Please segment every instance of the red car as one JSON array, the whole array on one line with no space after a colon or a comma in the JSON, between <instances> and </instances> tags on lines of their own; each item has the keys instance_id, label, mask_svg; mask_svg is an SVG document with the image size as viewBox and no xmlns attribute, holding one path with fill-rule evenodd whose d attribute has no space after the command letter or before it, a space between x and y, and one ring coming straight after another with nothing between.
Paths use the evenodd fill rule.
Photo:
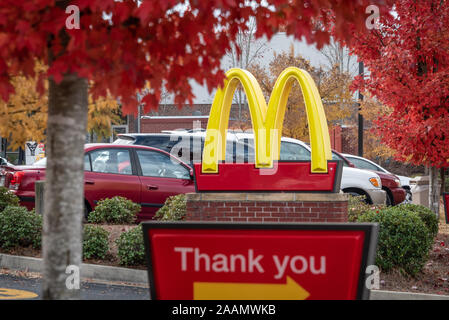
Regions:
<instances>
[{"instance_id":1,"label":"red car","mask_svg":"<svg viewBox=\"0 0 449 320\"><path fill-rule=\"evenodd\" d=\"M138 216L138 221L151 219L157 210L162 207L167 197L183 193L194 192L193 171L188 165L164 151L154 148L136 145L86 144L84 161L85 173L85 216L93 209L99 200L116 196L123 196L143 206ZM35 194L34 187L35 181L45 179L45 161L40 160L34 166L4 166L0 172L0 181L17 195L23 205L30 209L34 207Z\"/></svg>"},{"instance_id":2,"label":"red car","mask_svg":"<svg viewBox=\"0 0 449 320\"><path fill-rule=\"evenodd\" d=\"M392 174L388 174L383 172L377 171L373 171L380 177L382 185L382 189L386 191L386 204L387 206L400 204L405 200L406 196L406 192L404 188L402 188L401 183L398 177ZM352 162L337 151L333 150L333 152L337 154L345 161L348 166L352 167L356 167Z\"/></svg>"}]
</instances>

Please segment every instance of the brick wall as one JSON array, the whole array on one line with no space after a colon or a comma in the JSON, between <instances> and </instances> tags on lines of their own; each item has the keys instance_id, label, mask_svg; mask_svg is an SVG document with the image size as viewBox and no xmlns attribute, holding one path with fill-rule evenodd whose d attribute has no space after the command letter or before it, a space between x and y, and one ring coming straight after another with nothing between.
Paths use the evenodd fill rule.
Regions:
<instances>
[{"instance_id":1,"label":"brick wall","mask_svg":"<svg viewBox=\"0 0 449 320\"><path fill-rule=\"evenodd\" d=\"M164 130L172 130L184 128L185 129L194 129L194 122L198 121L201 128L206 128L207 124L208 118L198 118L192 117L190 118L165 118L167 119L161 118L145 118L141 119L141 133L158 133Z\"/></svg>"},{"instance_id":2,"label":"brick wall","mask_svg":"<svg viewBox=\"0 0 449 320\"><path fill-rule=\"evenodd\" d=\"M346 194L330 194L280 193L192 193L187 195L187 209L186 220L193 221L259 222L347 222L348 198Z\"/></svg>"}]
</instances>

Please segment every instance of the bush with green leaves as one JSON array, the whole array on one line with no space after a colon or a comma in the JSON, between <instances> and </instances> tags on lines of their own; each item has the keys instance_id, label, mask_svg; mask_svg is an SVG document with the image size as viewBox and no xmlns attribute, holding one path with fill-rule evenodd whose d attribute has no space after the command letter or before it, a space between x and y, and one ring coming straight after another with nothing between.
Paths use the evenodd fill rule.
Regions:
<instances>
[{"instance_id":1,"label":"bush with green leaves","mask_svg":"<svg viewBox=\"0 0 449 320\"><path fill-rule=\"evenodd\" d=\"M426 225L417 214L401 206L389 207L378 210L371 210L359 216L357 222L374 222L379 224L379 235L376 259L376 265L380 267L383 271L389 271L393 269L397 269L403 273L414 276L421 271L429 256L429 251L433 243L432 238Z\"/></svg>"},{"instance_id":2,"label":"bush with green leaves","mask_svg":"<svg viewBox=\"0 0 449 320\"><path fill-rule=\"evenodd\" d=\"M116 196L116 197L104 199L99 201L94 211L90 212L88 216L88 222L93 223L123 224L127 224L135 222L137 215L141 209L140 205L130 200L120 196Z\"/></svg>"},{"instance_id":3,"label":"bush with green leaves","mask_svg":"<svg viewBox=\"0 0 449 320\"><path fill-rule=\"evenodd\" d=\"M386 206L367 204L366 201L366 196L363 195L359 196L354 196L350 195L349 197L348 204L348 221L351 222L356 222L359 216L369 211L370 210L379 210L385 207Z\"/></svg>"},{"instance_id":4,"label":"bush with green leaves","mask_svg":"<svg viewBox=\"0 0 449 320\"><path fill-rule=\"evenodd\" d=\"M27 247L31 245L34 248L38 249L41 247L42 231L42 218L40 215L36 214L34 210L28 211L26 207L12 206L7 206L0 214L0 247L7 249L18 247Z\"/></svg>"},{"instance_id":5,"label":"bush with green leaves","mask_svg":"<svg viewBox=\"0 0 449 320\"><path fill-rule=\"evenodd\" d=\"M4 187L0 187L0 212L1 212L8 206L19 206L19 198L8 189Z\"/></svg>"},{"instance_id":6,"label":"bush with green leaves","mask_svg":"<svg viewBox=\"0 0 449 320\"><path fill-rule=\"evenodd\" d=\"M425 224L427 227L430 233L432 241L436 236L437 236L439 228L439 224L438 219L435 213L425 206L412 204L400 204L402 205L398 205L403 209L404 209L408 210L417 214Z\"/></svg>"},{"instance_id":7,"label":"bush with green leaves","mask_svg":"<svg viewBox=\"0 0 449 320\"><path fill-rule=\"evenodd\" d=\"M145 253L144 244L143 233L141 225L128 231L122 233L116 241L117 246L118 250L119 263L124 266L137 265L141 265L145 264Z\"/></svg>"},{"instance_id":8,"label":"bush with green leaves","mask_svg":"<svg viewBox=\"0 0 449 320\"><path fill-rule=\"evenodd\" d=\"M108 242L109 232L101 227L92 225L84 225L83 246L83 258L86 259L96 258L97 259L104 259L108 253L109 247Z\"/></svg>"},{"instance_id":9,"label":"bush with green leaves","mask_svg":"<svg viewBox=\"0 0 449 320\"><path fill-rule=\"evenodd\" d=\"M185 218L186 210L186 198L185 194L177 194L179 195L168 197L166 200L164 206L159 209L153 219L157 219L165 221L171 221L182 220Z\"/></svg>"}]
</instances>

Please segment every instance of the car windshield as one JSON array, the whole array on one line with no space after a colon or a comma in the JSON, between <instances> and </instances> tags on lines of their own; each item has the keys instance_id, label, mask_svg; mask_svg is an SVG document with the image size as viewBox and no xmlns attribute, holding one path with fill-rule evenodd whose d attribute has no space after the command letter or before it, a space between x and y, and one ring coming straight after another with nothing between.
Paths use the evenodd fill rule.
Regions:
<instances>
[{"instance_id":1,"label":"car windshield","mask_svg":"<svg viewBox=\"0 0 449 320\"><path fill-rule=\"evenodd\" d=\"M281 141L280 160L283 161L311 161L311 154L309 150L303 146L299 144L285 141ZM247 142L251 149L252 153L250 156L250 161L254 161L254 139L247 139Z\"/></svg>"},{"instance_id":2,"label":"car windshield","mask_svg":"<svg viewBox=\"0 0 449 320\"><path fill-rule=\"evenodd\" d=\"M339 160L343 162L343 166L345 167L349 167L348 163L340 156L337 153L333 152L332 153L332 160Z\"/></svg>"},{"instance_id":3,"label":"car windshield","mask_svg":"<svg viewBox=\"0 0 449 320\"><path fill-rule=\"evenodd\" d=\"M386 172L383 170L379 167L363 159L358 158L354 158L350 157L350 161L358 168L362 169L366 169L376 171Z\"/></svg>"}]
</instances>

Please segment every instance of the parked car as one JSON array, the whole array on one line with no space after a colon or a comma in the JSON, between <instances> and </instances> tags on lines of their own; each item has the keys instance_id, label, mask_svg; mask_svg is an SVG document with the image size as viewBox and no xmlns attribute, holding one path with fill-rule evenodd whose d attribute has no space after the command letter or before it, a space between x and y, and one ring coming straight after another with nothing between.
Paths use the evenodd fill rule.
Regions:
<instances>
[{"instance_id":1,"label":"parked car","mask_svg":"<svg viewBox=\"0 0 449 320\"><path fill-rule=\"evenodd\" d=\"M85 170L85 215L95 208L97 202L102 199L117 196L123 196L141 205L142 209L138 216L138 221L151 219L157 210L162 207L167 197L182 193L194 192L193 171L188 165L164 151L154 148L135 145L89 144L85 146L84 166ZM34 181L45 179L46 160L42 159L31 166L14 166L6 168L5 185L18 196L22 204L30 209L34 207L35 194Z\"/></svg>"},{"instance_id":2,"label":"parked car","mask_svg":"<svg viewBox=\"0 0 449 320\"><path fill-rule=\"evenodd\" d=\"M178 158L191 166L196 162L200 162L202 155L205 137L205 130L200 130L196 131L190 130L175 130L171 131L167 130L160 133L137 133L119 134L117 139L112 143L123 145L145 145L163 150ZM248 151L249 146L243 142L237 141L232 135L228 135L226 150L226 162L242 162L248 160L248 153L255 154L251 151ZM246 160L243 159L246 154Z\"/></svg>"},{"instance_id":3,"label":"parked car","mask_svg":"<svg viewBox=\"0 0 449 320\"><path fill-rule=\"evenodd\" d=\"M375 171L381 179L382 184L382 188L386 193L386 205L391 206L399 204L405 201L406 197L406 192L401 186L399 178L395 175L382 172L378 171ZM352 167L357 167L342 154L334 150L333 152L341 157L348 165Z\"/></svg>"},{"instance_id":4,"label":"parked car","mask_svg":"<svg viewBox=\"0 0 449 320\"><path fill-rule=\"evenodd\" d=\"M372 161L362 157L349 154L343 154L345 158L352 162L357 168L372 170L378 172L382 172L382 173L395 175L400 181L401 186L406 192L406 197L405 202L411 203L412 199L412 195L410 183L411 178L404 176L396 175L390 172L379 165Z\"/></svg>"},{"instance_id":5,"label":"parked car","mask_svg":"<svg viewBox=\"0 0 449 320\"><path fill-rule=\"evenodd\" d=\"M201 160L201 155L205 137L205 131L194 132L190 130L182 131L166 131L161 133L141 134L120 134L114 144L142 144L148 146L156 146L169 152L173 155L178 156L186 162L194 162L194 160ZM382 188L382 184L379 175L370 171L353 168L339 156L333 152L333 160L339 160L343 161L343 168L341 184L341 190L346 193L366 196L367 202L371 204L385 204L386 200L386 193ZM234 133L228 129L226 149L226 161L241 162L251 162L254 158L254 138L252 133ZM282 137L281 141L280 160L311 160L311 151L309 146L301 141L290 138ZM201 147L197 147L195 153L191 147L195 143Z\"/></svg>"},{"instance_id":6,"label":"parked car","mask_svg":"<svg viewBox=\"0 0 449 320\"><path fill-rule=\"evenodd\" d=\"M7 161L8 160L2 157L0 157L0 166L5 166L12 165Z\"/></svg>"}]
</instances>

